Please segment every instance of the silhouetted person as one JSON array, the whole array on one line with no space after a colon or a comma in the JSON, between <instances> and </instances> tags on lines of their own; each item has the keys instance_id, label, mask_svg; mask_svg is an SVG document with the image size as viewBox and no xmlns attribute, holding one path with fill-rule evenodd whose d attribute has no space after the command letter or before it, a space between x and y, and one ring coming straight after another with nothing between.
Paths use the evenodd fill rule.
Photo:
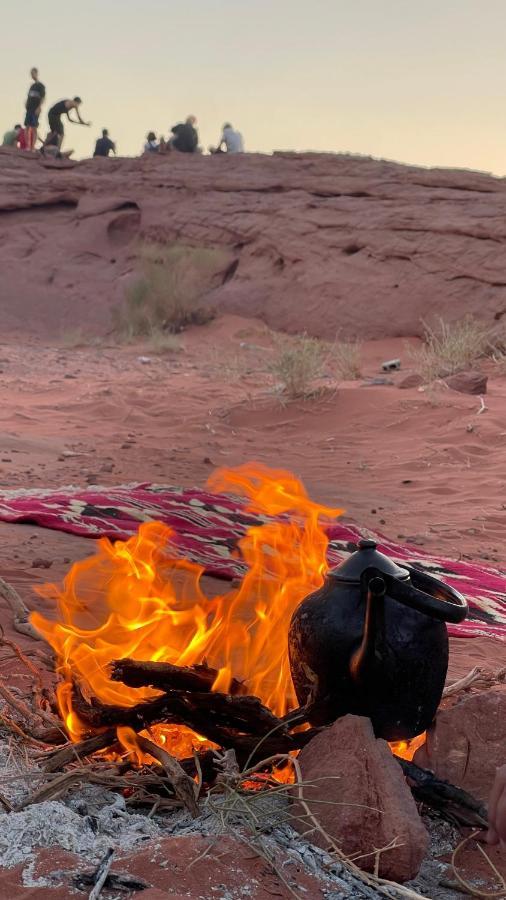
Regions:
<instances>
[{"instance_id":1,"label":"silhouetted person","mask_svg":"<svg viewBox=\"0 0 506 900\"><path fill-rule=\"evenodd\" d=\"M147 136L146 142L144 145L144 153L159 153L159 143L157 139L156 134L152 131L150 131Z\"/></svg>"},{"instance_id":2,"label":"silhouetted person","mask_svg":"<svg viewBox=\"0 0 506 900\"><path fill-rule=\"evenodd\" d=\"M223 126L221 139L217 149L215 152L224 152L224 150L229 154L244 153L244 144L242 135L239 131L235 130L230 123L227 123Z\"/></svg>"},{"instance_id":3,"label":"silhouetted person","mask_svg":"<svg viewBox=\"0 0 506 900\"><path fill-rule=\"evenodd\" d=\"M9 130L5 133L3 137L2 146L17 148L19 145L19 136L21 131L23 130L21 124L16 124L13 129Z\"/></svg>"},{"instance_id":4,"label":"silhouetted person","mask_svg":"<svg viewBox=\"0 0 506 900\"><path fill-rule=\"evenodd\" d=\"M94 153L94 157L108 157L110 153L116 154L116 150L115 143L110 139L108 129L102 129L102 137L96 141Z\"/></svg>"},{"instance_id":5,"label":"silhouetted person","mask_svg":"<svg viewBox=\"0 0 506 900\"><path fill-rule=\"evenodd\" d=\"M171 146L180 152L187 153L195 153L198 149L198 133L195 127L197 121L195 116L189 116L184 123L180 123L176 125L171 129L173 136L170 142Z\"/></svg>"},{"instance_id":6,"label":"silhouetted person","mask_svg":"<svg viewBox=\"0 0 506 900\"><path fill-rule=\"evenodd\" d=\"M60 150L64 137L64 128L61 117L65 114L70 122L88 127L92 124L83 120L80 115L79 108L82 102L80 96L72 99L61 100L50 109L48 115L49 132L58 134L58 146ZM70 117L70 113L73 109L76 111L77 120Z\"/></svg>"},{"instance_id":7,"label":"silhouetted person","mask_svg":"<svg viewBox=\"0 0 506 900\"><path fill-rule=\"evenodd\" d=\"M31 70L32 83L29 89L26 104L25 124L27 149L34 151L37 139L37 132L42 104L45 98L46 92L45 86L39 80L38 69L34 67Z\"/></svg>"}]
</instances>

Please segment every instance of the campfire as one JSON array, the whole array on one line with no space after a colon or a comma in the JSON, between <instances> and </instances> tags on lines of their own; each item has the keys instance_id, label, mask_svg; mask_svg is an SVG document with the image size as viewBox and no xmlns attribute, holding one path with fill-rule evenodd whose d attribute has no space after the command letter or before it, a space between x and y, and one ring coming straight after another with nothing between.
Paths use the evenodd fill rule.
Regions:
<instances>
[{"instance_id":1,"label":"campfire","mask_svg":"<svg viewBox=\"0 0 506 900\"><path fill-rule=\"evenodd\" d=\"M58 679L55 702L42 706L46 726L58 716L70 741L63 745L54 727L35 734L46 745L42 766L51 779L26 800L25 806L54 795L81 780L118 790L147 808L185 807L193 817L199 817L199 797L225 788L248 793L284 789L295 793L305 816L316 822L302 794L301 761L311 740L318 741L345 712L323 720L317 684L303 696L293 682L288 636L308 595L320 597L329 583L326 528L342 511L312 502L301 483L288 473L250 465L216 473L211 480L212 491L246 497L246 509L255 521L233 551L244 568L244 577L216 592L217 581L204 581L204 568L180 555L175 534L159 521L142 523L137 534L126 541L99 540L94 555L74 565L61 586L48 585L41 591L51 608L50 614L32 613L31 624L55 652ZM481 802L412 763L414 753L425 743L425 732L410 739L390 742L392 766L408 794L403 772L417 801L448 814L452 821L483 827L487 817ZM353 567L370 558L376 567L386 560L368 540L354 556ZM374 591L369 590L368 601L383 603L379 570L374 567ZM395 588L401 599L418 593L411 585ZM349 565L340 570L347 591L352 582ZM438 591L439 602L448 604L451 590L443 586ZM385 578L393 589L391 572L401 571L388 560ZM375 738L369 723L372 753ZM47 747L51 741L60 745L53 751ZM90 759L85 770L78 761ZM364 712L349 710L356 717Z\"/></svg>"},{"instance_id":2,"label":"campfire","mask_svg":"<svg viewBox=\"0 0 506 900\"><path fill-rule=\"evenodd\" d=\"M212 480L212 489L246 495L250 509L267 517L264 525L251 527L236 549L246 568L242 582L215 596L207 597L202 587L203 568L179 556L172 532L159 522L141 524L138 535L125 542L100 541L95 556L74 565L61 588L51 585L44 590L45 597L56 602L57 619L34 613L31 622L56 652L60 682L57 691L59 710L72 742L99 735L103 728L115 728L115 740L140 763L147 759L136 733L181 759L218 747L235 750L244 761L262 738L262 753L294 751L308 739L303 732L293 730L302 720L291 679L287 640L291 616L303 598L322 585L327 569L325 524L342 512L310 501L301 483L285 472L270 472L259 467L244 467L238 470L218 472Z\"/></svg>"}]
</instances>

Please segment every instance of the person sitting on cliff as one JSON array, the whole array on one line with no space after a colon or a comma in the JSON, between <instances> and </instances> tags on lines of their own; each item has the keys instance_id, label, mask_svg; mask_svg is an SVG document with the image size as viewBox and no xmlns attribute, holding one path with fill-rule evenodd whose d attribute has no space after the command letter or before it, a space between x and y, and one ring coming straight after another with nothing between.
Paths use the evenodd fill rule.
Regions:
<instances>
[{"instance_id":1,"label":"person sitting on cliff","mask_svg":"<svg viewBox=\"0 0 506 900\"><path fill-rule=\"evenodd\" d=\"M159 153L160 145L157 139L155 132L151 131L147 135L146 143L144 145L144 153Z\"/></svg>"},{"instance_id":2,"label":"person sitting on cliff","mask_svg":"<svg viewBox=\"0 0 506 900\"><path fill-rule=\"evenodd\" d=\"M489 827L487 838L489 843L493 845L500 844L502 850L506 852L506 765L497 769L494 785L490 796L488 809Z\"/></svg>"},{"instance_id":3,"label":"person sitting on cliff","mask_svg":"<svg viewBox=\"0 0 506 900\"><path fill-rule=\"evenodd\" d=\"M242 135L239 131L235 130L230 123L226 123L223 127L220 142L216 148L210 148L210 153L222 153L233 154L244 153L244 144Z\"/></svg>"},{"instance_id":4,"label":"person sitting on cliff","mask_svg":"<svg viewBox=\"0 0 506 900\"><path fill-rule=\"evenodd\" d=\"M116 156L116 147L114 142L110 139L108 130L103 128L101 138L97 139L93 156L96 157L108 157L111 152Z\"/></svg>"},{"instance_id":5,"label":"person sitting on cliff","mask_svg":"<svg viewBox=\"0 0 506 900\"><path fill-rule=\"evenodd\" d=\"M65 113L69 122L90 127L91 123L83 120L80 115L79 108L82 102L81 97L75 97L72 99L61 100L50 109L48 115L49 132L58 134L58 147L60 150L64 137L64 127L61 118ZM76 111L76 119L71 118L70 113L73 109Z\"/></svg>"},{"instance_id":6,"label":"person sitting on cliff","mask_svg":"<svg viewBox=\"0 0 506 900\"><path fill-rule=\"evenodd\" d=\"M19 146L19 136L21 131L23 130L21 124L16 124L13 129L9 130L5 133L3 137L2 146L16 148Z\"/></svg>"},{"instance_id":7,"label":"person sitting on cliff","mask_svg":"<svg viewBox=\"0 0 506 900\"><path fill-rule=\"evenodd\" d=\"M189 115L184 124L180 123L172 127L171 131L173 136L170 141L170 146L177 151L184 153L194 153L198 151L198 133L195 127L197 121L195 116Z\"/></svg>"}]
</instances>

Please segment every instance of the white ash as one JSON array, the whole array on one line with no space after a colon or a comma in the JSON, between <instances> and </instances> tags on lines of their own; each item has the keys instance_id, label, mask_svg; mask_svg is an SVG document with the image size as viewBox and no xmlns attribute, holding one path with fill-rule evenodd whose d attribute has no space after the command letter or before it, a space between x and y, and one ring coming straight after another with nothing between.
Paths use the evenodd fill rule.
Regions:
<instances>
[{"instance_id":1,"label":"white ash","mask_svg":"<svg viewBox=\"0 0 506 900\"><path fill-rule=\"evenodd\" d=\"M110 846L126 850L134 848L140 841L147 840L159 834L158 828L148 817L136 814L120 813L117 807L105 806L97 816L81 816L59 801L47 801L17 812L0 814L0 866L10 868L26 861L37 848L59 847L83 856L90 861L97 862Z\"/></svg>"}]
</instances>

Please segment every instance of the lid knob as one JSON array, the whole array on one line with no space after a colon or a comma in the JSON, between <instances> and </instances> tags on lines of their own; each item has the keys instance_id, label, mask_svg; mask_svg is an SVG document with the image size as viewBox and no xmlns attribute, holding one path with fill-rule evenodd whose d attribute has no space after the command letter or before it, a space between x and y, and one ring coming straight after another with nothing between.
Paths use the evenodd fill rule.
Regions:
<instances>
[{"instance_id":1,"label":"lid knob","mask_svg":"<svg viewBox=\"0 0 506 900\"><path fill-rule=\"evenodd\" d=\"M376 550L378 544L374 540L370 539L361 539L358 543L359 550Z\"/></svg>"}]
</instances>

